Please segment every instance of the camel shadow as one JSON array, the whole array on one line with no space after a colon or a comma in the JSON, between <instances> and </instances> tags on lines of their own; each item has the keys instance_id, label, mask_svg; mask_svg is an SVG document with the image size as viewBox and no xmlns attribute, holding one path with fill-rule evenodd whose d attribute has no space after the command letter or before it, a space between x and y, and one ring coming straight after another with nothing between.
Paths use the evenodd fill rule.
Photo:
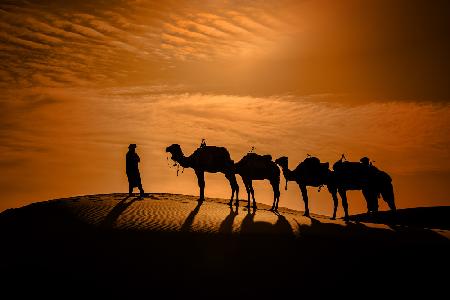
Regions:
<instances>
[{"instance_id":1,"label":"camel shadow","mask_svg":"<svg viewBox=\"0 0 450 300\"><path fill-rule=\"evenodd\" d=\"M224 219L220 225L219 229L219 233L228 234L234 233L233 232L233 226L234 220L238 214L238 206L234 211L233 207L230 207L230 211L226 218Z\"/></svg>"},{"instance_id":2,"label":"camel shadow","mask_svg":"<svg viewBox=\"0 0 450 300\"><path fill-rule=\"evenodd\" d=\"M130 201L126 201L132 196L128 195L126 197L120 200L118 204L113 207L113 208L108 214L100 225L101 228L112 228L115 223L121 214L137 200L140 198L134 198Z\"/></svg>"},{"instance_id":3,"label":"camel shadow","mask_svg":"<svg viewBox=\"0 0 450 300\"><path fill-rule=\"evenodd\" d=\"M308 217L311 222L311 225L305 224L301 224L296 220L298 228L299 235L303 237L314 236L324 236L343 239L350 238L354 239L355 237L366 239L370 239L381 236L385 237L392 236L393 232L385 229L379 228L373 228L369 227L362 223L353 221L346 221L342 224L330 222L322 222L317 218L311 217Z\"/></svg>"},{"instance_id":4,"label":"camel shadow","mask_svg":"<svg viewBox=\"0 0 450 300\"><path fill-rule=\"evenodd\" d=\"M274 212L278 217L277 221L273 226L273 230L276 234L277 233L290 236L294 236L294 233L292 228L290 224L285 217L278 212Z\"/></svg>"},{"instance_id":5,"label":"camel shadow","mask_svg":"<svg viewBox=\"0 0 450 300\"><path fill-rule=\"evenodd\" d=\"M255 209L252 213L249 209L241 224L241 234L246 235L264 234L269 235L292 236L294 235L293 230L290 224L283 215L277 212L273 212L278 218L275 224L263 221L256 221L254 220L256 213Z\"/></svg>"},{"instance_id":6,"label":"camel shadow","mask_svg":"<svg viewBox=\"0 0 450 300\"><path fill-rule=\"evenodd\" d=\"M430 228L446 230L450 230L450 206L439 206L437 207L423 207L399 209L394 213L391 211L379 211L375 213L369 214L366 213L357 215L351 216L351 220L356 220L356 221L373 223L384 224L394 227L403 226L421 228Z\"/></svg>"},{"instance_id":7,"label":"camel shadow","mask_svg":"<svg viewBox=\"0 0 450 300\"><path fill-rule=\"evenodd\" d=\"M338 239L342 241L356 241L354 240L364 241L368 243L378 243L397 242L401 241L408 242L423 241L434 242L444 241L446 238L431 230L422 228L407 228L391 226L387 228L377 227L373 227L357 221L348 221L342 224L323 222L316 218L310 217L311 225L301 224L296 220L299 235L304 238L313 237L327 237L331 239Z\"/></svg>"},{"instance_id":8,"label":"camel shadow","mask_svg":"<svg viewBox=\"0 0 450 300\"><path fill-rule=\"evenodd\" d=\"M195 218L199 211L201 206L203 203L203 201L198 201L198 202L195 208L190 213L182 225L180 229L181 232L188 232L190 231Z\"/></svg>"}]
</instances>

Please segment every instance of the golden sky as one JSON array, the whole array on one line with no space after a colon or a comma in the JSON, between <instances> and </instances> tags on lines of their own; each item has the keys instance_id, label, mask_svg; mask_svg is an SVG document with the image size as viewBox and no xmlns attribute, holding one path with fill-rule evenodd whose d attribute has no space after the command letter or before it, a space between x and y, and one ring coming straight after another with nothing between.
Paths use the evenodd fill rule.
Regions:
<instances>
[{"instance_id":1,"label":"golden sky","mask_svg":"<svg viewBox=\"0 0 450 300\"><path fill-rule=\"evenodd\" d=\"M332 163L343 153L352 161L366 155L376 161L376 165L392 175L399 207L449 205L450 191L446 188L450 178L450 58L450 5L445 1L358 1L354 0L326 1L312 1L46 1L1 1L0 6L0 170L0 210L54 197L94 193L127 192L127 183L124 168L124 157L129 143L138 143L144 189L149 192L199 193L191 169L178 177L174 169L169 168L164 150L170 144L179 142L189 155L205 137L209 145L227 146L235 162L253 147L261 154L288 155L292 169L309 153ZM229 197L229 186L222 175L207 175L206 197ZM332 202L328 193L310 190L312 212L331 214ZM298 187L291 183L288 191L282 191L280 205L303 210ZM271 203L269 183L257 183L256 188L257 201ZM364 212L365 206L358 192L350 192L350 212Z\"/></svg>"}]
</instances>

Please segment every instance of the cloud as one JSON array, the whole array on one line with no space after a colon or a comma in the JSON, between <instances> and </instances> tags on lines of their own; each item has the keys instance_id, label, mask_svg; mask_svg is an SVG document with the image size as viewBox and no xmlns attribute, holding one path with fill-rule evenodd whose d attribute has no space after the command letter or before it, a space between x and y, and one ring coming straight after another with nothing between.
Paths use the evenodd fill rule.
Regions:
<instances>
[{"instance_id":1,"label":"cloud","mask_svg":"<svg viewBox=\"0 0 450 300\"><path fill-rule=\"evenodd\" d=\"M196 85L199 92L212 91L216 87L229 93L264 95L287 93L306 95L326 92L354 94L363 99L441 100L448 101L447 83L449 75L448 42L443 40L449 33L446 25L448 5L444 0L431 5L419 0L409 2L405 11L404 0L394 3L385 0L360 3L349 0L333 3L325 1L238 2L176 2L132 2L123 0L112 3L79 1L68 5L57 2L11 2L0 4L1 49L6 49L9 60L1 60L0 67L3 71L23 69L21 63L40 62L62 67L75 61L84 66L80 72L70 68L68 78L83 78L67 84L74 86L89 83L99 86L150 83L170 79L171 83ZM58 78L58 71L47 69L44 74L33 74L42 70L27 69L5 78L11 84L23 84L30 86L44 84L43 78Z\"/></svg>"},{"instance_id":2,"label":"cloud","mask_svg":"<svg viewBox=\"0 0 450 300\"><path fill-rule=\"evenodd\" d=\"M14 45L28 49L36 50L51 49L48 45L41 43L21 38L2 32L0 32L0 38L1 38L5 41L9 42L13 45Z\"/></svg>"},{"instance_id":3,"label":"cloud","mask_svg":"<svg viewBox=\"0 0 450 300\"><path fill-rule=\"evenodd\" d=\"M354 161L366 154L396 176L449 173L449 140L450 132L448 98L448 34L446 2L438 1L432 5L420 1L396 2L382 0L361 2L349 0L334 2L313 1L249 2L156 2L120 1L76 1L70 4L52 1L0 3L0 141L2 170L14 175L11 180L38 177L33 188L45 196L50 183L62 178L74 191L97 192L100 185L105 193L122 185L120 165L122 146L134 141L141 145L147 159L144 172L155 189L191 193L197 188L191 174L173 181L162 149L170 143L179 142L189 152L196 148L201 138L207 138L208 143L227 146L236 160L254 146L258 152L289 156L293 164L301 161L307 153L320 156L322 160L333 162L344 152ZM211 192L227 196L220 182L212 177ZM97 187L89 178L96 173Z\"/></svg>"},{"instance_id":4,"label":"cloud","mask_svg":"<svg viewBox=\"0 0 450 300\"><path fill-rule=\"evenodd\" d=\"M0 12L4 21L1 25L3 32L4 48L11 49L10 56L15 56L16 62L2 61L0 68L4 70L13 69L17 70L19 61L24 63L26 70L15 74L16 79L8 83L22 83L28 86L59 86L63 81L69 86L78 86L82 84L94 84L102 86L112 84L124 84L124 77L134 74L125 81L146 78L149 82L161 75L156 71L174 69L180 70L187 63L206 63L213 67L214 61L230 60L239 57L251 57L266 51L264 41L270 41L274 37L261 35L261 30L270 31L258 21L255 13L244 16L250 4L242 6L242 10L214 4L203 6L192 3L180 5L174 5L170 3L131 3L127 1L119 1L106 7L98 3L96 7L87 3L75 3L69 7L57 3L4 6ZM61 78L61 67L72 65L72 61L78 64L77 68L68 67ZM32 68L38 65L47 65L46 68ZM15 54L14 48L24 52ZM169 75L175 80L179 80L178 76ZM101 81L93 83L93 79ZM71 78L76 80L68 82Z\"/></svg>"},{"instance_id":5,"label":"cloud","mask_svg":"<svg viewBox=\"0 0 450 300\"><path fill-rule=\"evenodd\" d=\"M337 160L342 152L346 152L348 156L356 160L361 156L368 155L397 174L408 174L417 172L444 171L450 169L449 156L446 150L450 143L447 137L450 132L450 122L444 117L450 113L449 107L445 105L424 104L395 102L381 103L372 103L354 106L330 104L324 101L328 95L319 95L306 99L287 97L258 98L223 95L179 94L150 94L144 89L137 94L134 88L128 102L117 102L117 111L126 111L133 115L141 115L135 110L142 110L142 116L147 115L157 119L142 119L145 128L158 127L162 136L170 135L170 131L177 132L182 136L213 138L216 143L231 145L231 149L242 154L253 146L267 152L279 155L288 154L294 157L294 161L301 161L307 153L315 154L328 161ZM110 96L119 99L128 93L115 91L119 96ZM184 141L191 145L193 141Z\"/></svg>"},{"instance_id":6,"label":"cloud","mask_svg":"<svg viewBox=\"0 0 450 300\"><path fill-rule=\"evenodd\" d=\"M0 109L0 144L3 155L0 164L4 171L16 175L9 177L11 181L37 176L42 179L33 189L46 196L45 189L52 190L51 183L57 180L71 189L63 192L82 193L109 192L126 188L122 170L122 155L130 142L138 143L143 162L141 169L148 190L154 190L195 194L197 188L193 172L187 171L180 177L176 177L173 170L168 167L164 148L173 143L181 144L186 154L193 152L203 137L208 144L228 147L233 159L238 160L254 146L258 153L270 154L274 157L289 155L291 168L304 159L307 153L318 156L322 161L335 162L343 152L352 161L366 155L375 160L375 164L392 175L396 184L403 178L414 178L423 174L442 174L450 170L449 155L450 137L449 105L405 102L370 103L361 105L333 104L325 101L330 95L315 95L305 98L295 96L259 97L191 93L186 91L190 87L166 85L79 89L58 88L46 89L27 89L4 94ZM227 183L218 176L208 175L208 195L228 197ZM431 185L423 186L423 192L410 193L406 183L398 192L400 207L407 205L409 199L416 199L431 189ZM301 209L298 199L298 191L294 189L283 196L283 205ZM269 203L271 199L269 185L256 183L260 201ZM330 200L323 192L320 197L322 202L315 202L325 214ZM354 209L363 209L362 203L352 203ZM9 161L23 161L16 165ZM313 193L314 200L320 196ZM28 170L36 175L27 175Z\"/></svg>"},{"instance_id":7,"label":"cloud","mask_svg":"<svg viewBox=\"0 0 450 300\"><path fill-rule=\"evenodd\" d=\"M185 45L189 43L184 39L173 35L163 33L161 36L162 40L166 43L177 45Z\"/></svg>"}]
</instances>

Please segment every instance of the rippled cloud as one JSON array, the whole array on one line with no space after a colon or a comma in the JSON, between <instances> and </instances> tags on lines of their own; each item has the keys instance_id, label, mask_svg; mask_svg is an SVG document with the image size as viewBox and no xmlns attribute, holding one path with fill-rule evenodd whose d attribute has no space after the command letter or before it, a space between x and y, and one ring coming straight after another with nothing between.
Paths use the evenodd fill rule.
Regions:
<instances>
[{"instance_id":1,"label":"rippled cloud","mask_svg":"<svg viewBox=\"0 0 450 300\"><path fill-rule=\"evenodd\" d=\"M254 147L258 153L270 154L274 157L288 155L292 169L309 154L317 156L323 161L334 162L344 153L352 161L368 155L377 166L389 172L398 184L407 176L419 177L428 174L447 174L450 169L450 123L449 119L450 109L447 105L396 102L376 103L349 106L327 102L328 95L319 95L302 98L293 96L259 97L189 93L178 87L178 91L169 86L135 86L130 88L84 89L38 89L19 92L7 96L18 99L13 106L10 102L2 107L0 142L3 155L0 162L4 170L15 175L2 178L3 185L20 180L47 196L71 193L107 192L124 189L126 181L122 166L124 152L128 143L137 143L143 160L142 171L145 184L151 190L195 194L197 189L193 172L187 171L178 178L166 159L165 146L179 142L186 154L192 153L204 137L210 145L226 146L234 160L238 160ZM400 208L419 202L418 197L425 197L436 185L424 185L421 190L400 188L397 193ZM228 197L227 183L219 176L208 175L207 195ZM284 205L302 210L294 187L284 194ZM313 194L313 198L321 197L313 204L325 214L330 203L326 193ZM268 186L258 183L260 201L269 203L271 198ZM361 200L352 206L356 212L364 208ZM50 187L55 180L61 181L61 188ZM438 186L447 178L443 177L435 182ZM16 165L9 162L23 162Z\"/></svg>"},{"instance_id":2,"label":"rippled cloud","mask_svg":"<svg viewBox=\"0 0 450 300\"><path fill-rule=\"evenodd\" d=\"M67 1L1 1L0 10L0 162L2 174L0 188L12 202L66 195L124 190L123 153L128 143L137 143L142 154L144 180L150 190L196 194L196 185L191 171L176 179L165 158L164 147L172 143L181 143L188 154L195 149L203 137L208 143L227 146L236 161L254 146L258 152L275 156L288 155L293 166L308 154L319 156L322 160L333 162L344 152L352 161L366 155L375 160L377 165L391 172L399 187L400 206L409 206L432 194L432 199L423 203L441 203L450 196L443 187L450 176L450 133L448 100L449 54L447 4L440 0L429 6L425 1L326 1L177 1ZM220 178L212 175L208 179L208 193L212 196L229 196ZM297 194L290 190L284 197L288 206L301 209ZM270 192L261 184L263 201L270 199Z\"/></svg>"}]
</instances>

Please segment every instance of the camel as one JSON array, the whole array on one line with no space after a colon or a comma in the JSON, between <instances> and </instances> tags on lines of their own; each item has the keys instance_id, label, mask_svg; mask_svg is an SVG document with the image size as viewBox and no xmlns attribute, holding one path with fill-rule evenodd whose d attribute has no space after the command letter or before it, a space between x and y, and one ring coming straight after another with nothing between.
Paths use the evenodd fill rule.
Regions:
<instances>
[{"instance_id":1,"label":"camel","mask_svg":"<svg viewBox=\"0 0 450 300\"><path fill-rule=\"evenodd\" d=\"M378 199L381 195L392 211L396 210L393 188L391 177L385 172L380 170L371 164L367 157L362 158L360 162L356 162L342 161L346 157L342 156L333 166L335 182L340 196L341 196L346 218L348 218L348 208L346 191L351 190L361 190L366 201L368 213L378 212Z\"/></svg>"},{"instance_id":2,"label":"camel","mask_svg":"<svg viewBox=\"0 0 450 300\"><path fill-rule=\"evenodd\" d=\"M304 216L310 217L308 202L308 197L307 186L319 187L326 185L328 190L332 196L334 205L332 220L336 218L336 213L338 204L337 191L333 176L333 172L329 170L329 163L320 163L319 159L312 157L307 158L297 166L293 171L288 168L288 157L280 157L274 161L282 168L283 174L286 180L286 190L288 181L294 181L299 185L305 206Z\"/></svg>"},{"instance_id":3,"label":"camel","mask_svg":"<svg viewBox=\"0 0 450 300\"><path fill-rule=\"evenodd\" d=\"M286 181L296 181L300 188L305 206L305 216L309 216L307 186L312 186L317 187L322 185L326 185L333 198L334 206L332 219L336 219L336 214L338 203L337 192L341 197L345 220L349 220L348 207L348 203L346 193L347 190L361 190L366 201L369 213L378 211L378 199L380 194L388 204L392 211L396 211L392 182L391 177L385 172L379 170L375 167L368 163L352 162L342 161L343 157L333 165L333 171L329 170L329 163L321 163L319 168L319 162L316 158L310 157L298 165L294 172L288 169L288 157L282 157L274 161L282 168Z\"/></svg>"},{"instance_id":4,"label":"camel","mask_svg":"<svg viewBox=\"0 0 450 300\"><path fill-rule=\"evenodd\" d=\"M238 199L239 187L235 175L233 171L234 167L234 162L231 158L227 149L223 147L207 146L204 144L193 152L190 156L186 157L183 153L180 144L173 144L166 148L166 152L171 153L171 159L178 163L184 168L193 168L197 177L200 192L199 201L204 201L204 191L205 187L204 172L215 173L222 172L229 181L232 191L231 198L229 204L232 205L234 195L236 195L236 203L238 203Z\"/></svg>"},{"instance_id":5,"label":"camel","mask_svg":"<svg viewBox=\"0 0 450 300\"><path fill-rule=\"evenodd\" d=\"M252 196L253 202L253 209L257 209L256 201L254 195L254 191L252 183L253 180L269 180L274 192L274 201L271 210L273 211L277 211L280 194L279 186L280 182L280 171L277 165L272 161L272 157L269 155L259 155L255 153L247 153L234 167L234 172L241 176L247 191L248 199L247 208L250 208L250 195Z\"/></svg>"}]
</instances>

